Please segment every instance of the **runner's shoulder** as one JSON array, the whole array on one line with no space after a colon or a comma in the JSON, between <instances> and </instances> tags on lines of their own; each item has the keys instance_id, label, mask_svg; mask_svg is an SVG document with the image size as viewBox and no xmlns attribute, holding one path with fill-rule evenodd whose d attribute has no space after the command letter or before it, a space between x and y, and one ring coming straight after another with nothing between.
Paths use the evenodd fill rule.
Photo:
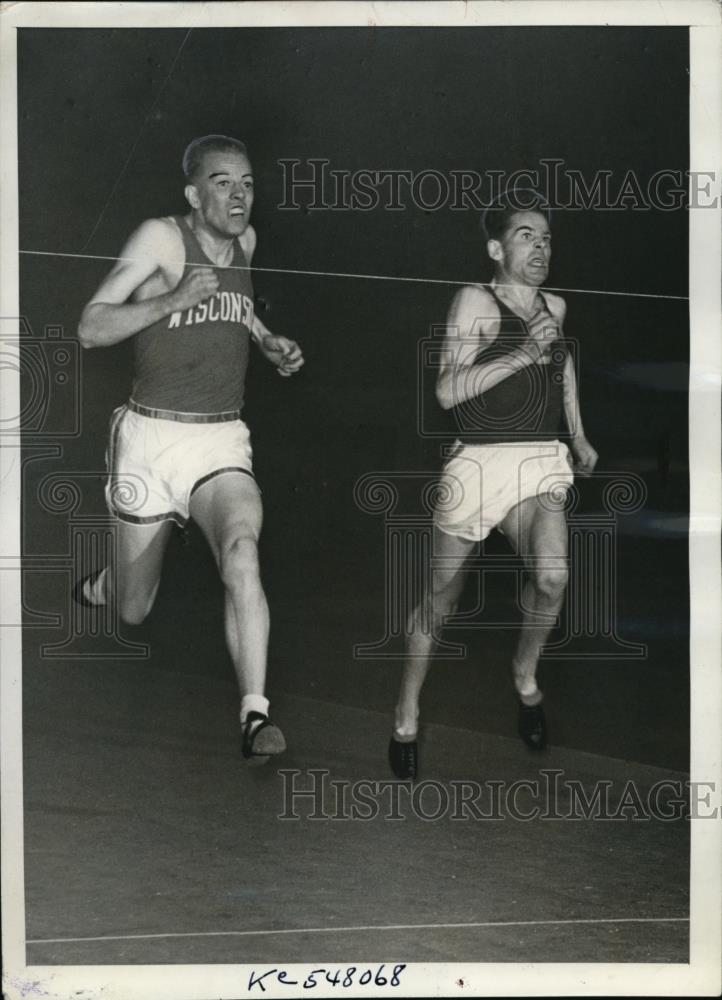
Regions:
<instances>
[{"instance_id":1,"label":"runner's shoulder","mask_svg":"<svg viewBox=\"0 0 722 1000\"><path fill-rule=\"evenodd\" d=\"M561 296L554 293L543 290L542 289L544 298L547 303L549 309L553 316L558 319L563 319L566 313L566 301Z\"/></svg>"},{"instance_id":2,"label":"runner's shoulder","mask_svg":"<svg viewBox=\"0 0 722 1000\"><path fill-rule=\"evenodd\" d=\"M178 224L172 216L145 219L135 230L130 239L133 249L141 253L145 256L150 256L159 263L167 263L184 256L184 250L183 239Z\"/></svg>"},{"instance_id":3,"label":"runner's shoulder","mask_svg":"<svg viewBox=\"0 0 722 1000\"><path fill-rule=\"evenodd\" d=\"M146 219L139 228L139 232L142 229L147 236L175 244L182 244L183 239L177 219L172 216L165 216Z\"/></svg>"},{"instance_id":4,"label":"runner's shoulder","mask_svg":"<svg viewBox=\"0 0 722 1000\"><path fill-rule=\"evenodd\" d=\"M500 314L496 300L488 287L481 284L472 283L462 286L457 290L452 303L452 310L463 312L473 311L478 315L493 318Z\"/></svg>"},{"instance_id":5,"label":"runner's shoulder","mask_svg":"<svg viewBox=\"0 0 722 1000\"><path fill-rule=\"evenodd\" d=\"M457 292L452 303L450 314L450 323L460 328L465 335L474 335L482 339L492 339L497 335L500 316L498 304L494 296L487 287L481 284L470 284L461 287Z\"/></svg>"}]
</instances>

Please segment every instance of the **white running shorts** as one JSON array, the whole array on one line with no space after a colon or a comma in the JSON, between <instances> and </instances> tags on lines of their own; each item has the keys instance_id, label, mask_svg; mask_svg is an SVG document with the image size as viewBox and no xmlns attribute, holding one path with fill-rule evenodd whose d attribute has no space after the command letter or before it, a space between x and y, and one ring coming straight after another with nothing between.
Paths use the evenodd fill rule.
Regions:
<instances>
[{"instance_id":1,"label":"white running shorts","mask_svg":"<svg viewBox=\"0 0 722 1000\"><path fill-rule=\"evenodd\" d=\"M568 447L557 439L550 442L467 445L457 442L456 449L443 468L434 518L436 525L447 533L471 541L482 541L504 520L509 511L526 499L548 493L561 500L574 482Z\"/></svg>"},{"instance_id":2,"label":"white running shorts","mask_svg":"<svg viewBox=\"0 0 722 1000\"><path fill-rule=\"evenodd\" d=\"M121 520L135 524L148 524L170 519L183 526L189 518L190 499L196 489L213 477L229 472L241 472L253 477L250 433L243 420L224 418L216 422L197 422L148 416L136 411L132 402L115 410L110 424L110 441L106 456L108 475L105 492L108 509Z\"/></svg>"}]
</instances>

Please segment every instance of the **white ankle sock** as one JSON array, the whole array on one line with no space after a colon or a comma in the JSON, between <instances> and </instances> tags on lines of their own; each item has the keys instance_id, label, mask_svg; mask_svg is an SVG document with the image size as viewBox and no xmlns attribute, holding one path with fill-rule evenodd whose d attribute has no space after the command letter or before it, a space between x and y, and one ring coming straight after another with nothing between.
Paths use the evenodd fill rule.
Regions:
<instances>
[{"instance_id":1,"label":"white ankle sock","mask_svg":"<svg viewBox=\"0 0 722 1000\"><path fill-rule=\"evenodd\" d=\"M416 736L418 731L418 713L417 711L414 723L406 722L400 726L396 724L396 720L395 720L393 732L395 737L399 737L401 742L413 740Z\"/></svg>"},{"instance_id":2,"label":"white ankle sock","mask_svg":"<svg viewBox=\"0 0 722 1000\"><path fill-rule=\"evenodd\" d=\"M241 725L243 725L249 712L258 712L263 715L267 716L269 709L269 700L262 695L256 694L249 694L242 697L241 702L240 717Z\"/></svg>"},{"instance_id":3,"label":"white ankle sock","mask_svg":"<svg viewBox=\"0 0 722 1000\"><path fill-rule=\"evenodd\" d=\"M542 693L534 683L532 691L529 684L525 685L523 690L518 691L521 702L526 705L532 707L541 703L543 697Z\"/></svg>"}]
</instances>

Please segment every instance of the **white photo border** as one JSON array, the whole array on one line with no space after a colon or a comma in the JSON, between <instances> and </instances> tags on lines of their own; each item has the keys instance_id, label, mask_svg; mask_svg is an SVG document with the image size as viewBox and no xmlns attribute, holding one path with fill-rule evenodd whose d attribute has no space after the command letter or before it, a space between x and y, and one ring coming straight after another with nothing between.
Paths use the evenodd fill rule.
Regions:
<instances>
[{"instance_id":1,"label":"white photo border","mask_svg":"<svg viewBox=\"0 0 722 1000\"><path fill-rule=\"evenodd\" d=\"M713 0L658 2L643 0L566 0L561 1L449 3L126 3L2 4L0 16L0 120L2 124L1 199L0 317L19 317L16 29L39 27L138 27L409 26L511 26L540 25L690 26L690 171L715 172L708 195L718 207L690 209L690 406L691 781L714 782L714 804L718 805L722 775L722 690L720 621L720 512L722 508L720 378L722 371L720 284L722 272L722 191L719 168L722 159L722 8ZM21 628L7 625L1 629L0 728L2 779L2 870L4 995L10 998L32 995L66 1000L74 995L137 1000L236 998L247 994L249 965L26 966L23 851ZM463 977L465 995L719 995L722 963L722 823L692 819L690 964L416 964L405 970L403 991L368 987L363 995L448 996L459 991L454 982ZM1 509L0 532L0 622L20 623L20 441L5 436L0 454ZM14 372L1 371L0 419L12 419L19 411L19 379ZM289 977L308 970L302 965L287 965ZM315 996L336 995L319 984ZM265 997L289 995L270 988Z\"/></svg>"}]
</instances>

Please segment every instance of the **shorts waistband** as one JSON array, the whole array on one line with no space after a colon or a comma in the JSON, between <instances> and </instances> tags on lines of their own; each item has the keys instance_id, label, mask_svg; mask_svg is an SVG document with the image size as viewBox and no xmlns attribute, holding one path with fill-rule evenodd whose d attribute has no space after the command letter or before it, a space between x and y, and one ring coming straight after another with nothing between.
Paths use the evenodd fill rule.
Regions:
<instances>
[{"instance_id":1,"label":"shorts waistband","mask_svg":"<svg viewBox=\"0 0 722 1000\"><path fill-rule=\"evenodd\" d=\"M169 410L147 407L130 399L127 405L128 409L146 417L186 423L196 423L200 424L224 422L239 420L241 416L241 410L227 411L205 414Z\"/></svg>"}]
</instances>

